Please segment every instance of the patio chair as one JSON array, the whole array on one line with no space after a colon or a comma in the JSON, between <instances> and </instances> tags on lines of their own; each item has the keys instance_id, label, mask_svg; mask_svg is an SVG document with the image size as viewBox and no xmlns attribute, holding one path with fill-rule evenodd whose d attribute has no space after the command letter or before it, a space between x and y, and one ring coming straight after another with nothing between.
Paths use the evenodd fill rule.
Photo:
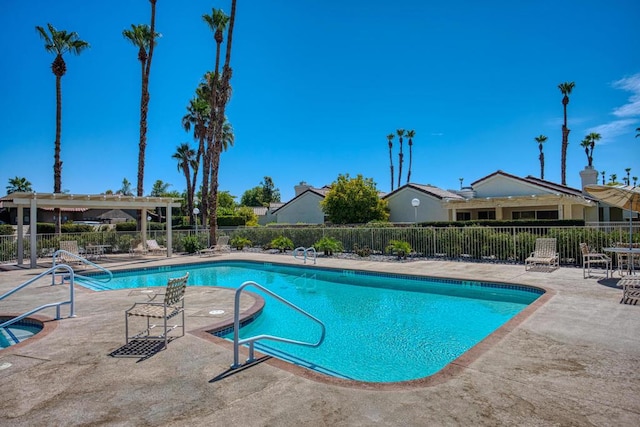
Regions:
<instances>
[{"instance_id":1,"label":"patio chair","mask_svg":"<svg viewBox=\"0 0 640 427\"><path fill-rule=\"evenodd\" d=\"M159 245L155 239L150 239L152 240L147 240L147 247L149 251L153 254L158 253L167 253L167 248L163 246Z\"/></svg>"},{"instance_id":2,"label":"patio chair","mask_svg":"<svg viewBox=\"0 0 640 427\"><path fill-rule=\"evenodd\" d=\"M640 301L640 277L630 277L628 276L621 279L618 284L622 286L623 291L623 295L620 303L632 303L637 304L638 301Z\"/></svg>"},{"instance_id":3,"label":"patio chair","mask_svg":"<svg viewBox=\"0 0 640 427\"><path fill-rule=\"evenodd\" d=\"M169 332L177 328L181 329L181 336L184 336L185 331L184 298L189 272L184 276L179 278L169 279L164 294L159 293L146 302L135 303L132 307L125 311L125 331L127 344L132 340L141 339L145 340L150 339L165 341L163 349L166 349L169 341L168 336ZM132 317L139 317L146 318L146 329L131 336L129 334L129 319ZM176 316L181 317L181 322L174 325L168 325L168 321ZM152 329L157 327L161 328L160 334L156 335L152 335ZM164 301L153 302L158 295L164 295ZM163 322L159 325L151 324L152 319Z\"/></svg>"},{"instance_id":4,"label":"patio chair","mask_svg":"<svg viewBox=\"0 0 640 427\"><path fill-rule=\"evenodd\" d=\"M130 249L129 248L129 253L131 257L138 255L145 255L148 253L147 249L143 243L141 242L133 242Z\"/></svg>"},{"instance_id":5,"label":"patio chair","mask_svg":"<svg viewBox=\"0 0 640 427\"><path fill-rule=\"evenodd\" d=\"M590 277L592 265L604 265L606 277L607 279L612 266L612 259L608 256L604 254L592 252L589 247L586 243L580 243L580 247L582 255L583 273L583 278Z\"/></svg>"},{"instance_id":6,"label":"patio chair","mask_svg":"<svg viewBox=\"0 0 640 427\"><path fill-rule=\"evenodd\" d=\"M534 252L525 260L525 271L539 265L546 265L549 269L559 267L559 259L557 249L557 242L555 238L540 238L536 239Z\"/></svg>"},{"instance_id":7,"label":"patio chair","mask_svg":"<svg viewBox=\"0 0 640 427\"><path fill-rule=\"evenodd\" d=\"M231 248L229 244L229 236L219 236L217 240L216 245L200 250L199 253L200 256L214 255L215 254L225 252L231 252Z\"/></svg>"},{"instance_id":8,"label":"patio chair","mask_svg":"<svg viewBox=\"0 0 640 427\"><path fill-rule=\"evenodd\" d=\"M77 241L59 241L59 249L65 251L64 253L59 253L58 256L61 262L68 264L72 262L78 263L82 263L82 258L80 252Z\"/></svg>"}]
</instances>

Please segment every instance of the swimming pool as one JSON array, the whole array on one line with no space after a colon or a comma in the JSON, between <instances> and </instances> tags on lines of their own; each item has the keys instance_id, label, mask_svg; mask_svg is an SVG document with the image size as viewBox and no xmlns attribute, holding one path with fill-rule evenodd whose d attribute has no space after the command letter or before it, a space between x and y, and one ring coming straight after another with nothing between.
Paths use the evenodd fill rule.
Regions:
<instances>
[{"instance_id":1,"label":"swimming pool","mask_svg":"<svg viewBox=\"0 0 640 427\"><path fill-rule=\"evenodd\" d=\"M185 266L175 266L115 273L112 282L93 286L114 289L159 286L165 286L167 279L190 272L189 285L236 287L249 280L256 282L322 320L327 329L325 341L317 349L270 341L255 345L260 351L331 376L368 382L395 382L424 378L437 372L501 326L545 292L539 289L505 284L442 279L394 274L368 273L359 271L293 267L276 264L228 261ZM240 330L241 339L263 333L303 341L316 341L320 333L320 327L263 293L266 304L262 314Z\"/></svg>"}]
</instances>

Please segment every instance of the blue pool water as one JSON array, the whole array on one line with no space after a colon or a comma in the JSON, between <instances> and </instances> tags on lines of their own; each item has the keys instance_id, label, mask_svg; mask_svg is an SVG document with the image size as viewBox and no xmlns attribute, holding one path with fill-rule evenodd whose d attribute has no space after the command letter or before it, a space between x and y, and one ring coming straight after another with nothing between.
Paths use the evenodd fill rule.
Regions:
<instances>
[{"instance_id":1,"label":"blue pool water","mask_svg":"<svg viewBox=\"0 0 640 427\"><path fill-rule=\"evenodd\" d=\"M255 281L323 321L327 330L325 340L317 349L270 341L255 346L261 351L332 376L370 382L393 382L423 378L437 372L505 323L541 295L543 290L499 284L339 270L303 268L250 262L220 262L201 265L179 266L115 273L113 281L93 287L115 289L160 286L165 286L169 277L176 277L190 271L189 285L236 287L249 280ZM316 342L320 334L320 326L268 296L263 294L266 304L263 313L239 331L241 338L262 334L274 335L304 341ZM259 293L255 287L247 290ZM232 333L224 338L232 339Z\"/></svg>"},{"instance_id":2,"label":"blue pool water","mask_svg":"<svg viewBox=\"0 0 640 427\"><path fill-rule=\"evenodd\" d=\"M19 321L6 328L0 328L0 349L6 348L12 345L16 344L15 339L21 342L33 336L42 330L42 325L33 323L27 320L23 321ZM1 323L8 319L4 318L0 318L0 323Z\"/></svg>"}]
</instances>

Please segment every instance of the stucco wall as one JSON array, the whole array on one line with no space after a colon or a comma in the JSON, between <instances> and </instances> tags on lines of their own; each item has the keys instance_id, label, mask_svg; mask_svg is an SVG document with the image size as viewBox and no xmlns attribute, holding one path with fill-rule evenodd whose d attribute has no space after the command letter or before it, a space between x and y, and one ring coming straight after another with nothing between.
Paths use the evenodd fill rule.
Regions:
<instances>
[{"instance_id":1,"label":"stucco wall","mask_svg":"<svg viewBox=\"0 0 640 427\"><path fill-rule=\"evenodd\" d=\"M416 198L421 201L417 211L417 222L438 221L449 221L448 211L443 206L441 200L412 188L404 188L386 198L390 211L390 222L411 223L415 222L415 210L411 203L412 199Z\"/></svg>"}]
</instances>

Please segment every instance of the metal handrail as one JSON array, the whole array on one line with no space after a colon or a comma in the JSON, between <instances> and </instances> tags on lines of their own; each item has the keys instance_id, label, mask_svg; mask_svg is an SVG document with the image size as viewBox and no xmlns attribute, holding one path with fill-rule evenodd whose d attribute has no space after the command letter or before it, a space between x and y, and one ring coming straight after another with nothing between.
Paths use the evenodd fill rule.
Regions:
<instances>
[{"instance_id":1,"label":"metal handrail","mask_svg":"<svg viewBox=\"0 0 640 427\"><path fill-rule=\"evenodd\" d=\"M113 275L111 271L99 265L92 262L85 258L71 252L61 249L60 249L53 253L52 260L53 266L60 265L66 265L64 264L56 264L56 259L59 254L63 254L69 256L78 260L85 264L91 266L108 274L109 278L102 283L106 283L113 279ZM76 274L76 277L84 279L88 281L93 281L89 277L78 274ZM55 280L56 278L55 270L52 275L52 285L56 284ZM64 276L61 282L61 284L64 280Z\"/></svg>"},{"instance_id":2,"label":"metal handrail","mask_svg":"<svg viewBox=\"0 0 640 427\"><path fill-rule=\"evenodd\" d=\"M70 304L70 312L69 317L76 317L75 312L74 278L74 271L69 265L63 264L59 264L52 267L35 277L0 296L0 300L2 300L17 292L38 280L48 274L54 272L58 269L63 269L67 271L70 279L70 296L68 301L63 301L45 304L11 319L0 324L0 329L8 326L44 309L52 307L56 307L56 320L61 319L60 311L60 307L65 304Z\"/></svg>"},{"instance_id":3,"label":"metal handrail","mask_svg":"<svg viewBox=\"0 0 640 427\"><path fill-rule=\"evenodd\" d=\"M239 346L249 343L249 356L245 363L251 363L255 361L254 354L254 344L256 341L266 339L275 341L312 347L318 347L324 341L326 330L324 323L312 315L264 287L253 281L246 281L235 291L234 316L234 362L230 369L235 369L243 366L239 361ZM240 296L243 290L249 286L254 286L317 323L321 326L321 335L319 339L316 343L312 343L285 338L268 335L259 335L239 340L240 320L239 321L240 304Z\"/></svg>"},{"instance_id":4,"label":"metal handrail","mask_svg":"<svg viewBox=\"0 0 640 427\"><path fill-rule=\"evenodd\" d=\"M299 259L298 254L299 252L303 252L303 260L306 265L307 258L308 256L308 252L312 252L313 256L314 264L316 264L317 260L317 253L314 247L305 248L303 247L297 247L293 252L293 256L295 259Z\"/></svg>"}]
</instances>

